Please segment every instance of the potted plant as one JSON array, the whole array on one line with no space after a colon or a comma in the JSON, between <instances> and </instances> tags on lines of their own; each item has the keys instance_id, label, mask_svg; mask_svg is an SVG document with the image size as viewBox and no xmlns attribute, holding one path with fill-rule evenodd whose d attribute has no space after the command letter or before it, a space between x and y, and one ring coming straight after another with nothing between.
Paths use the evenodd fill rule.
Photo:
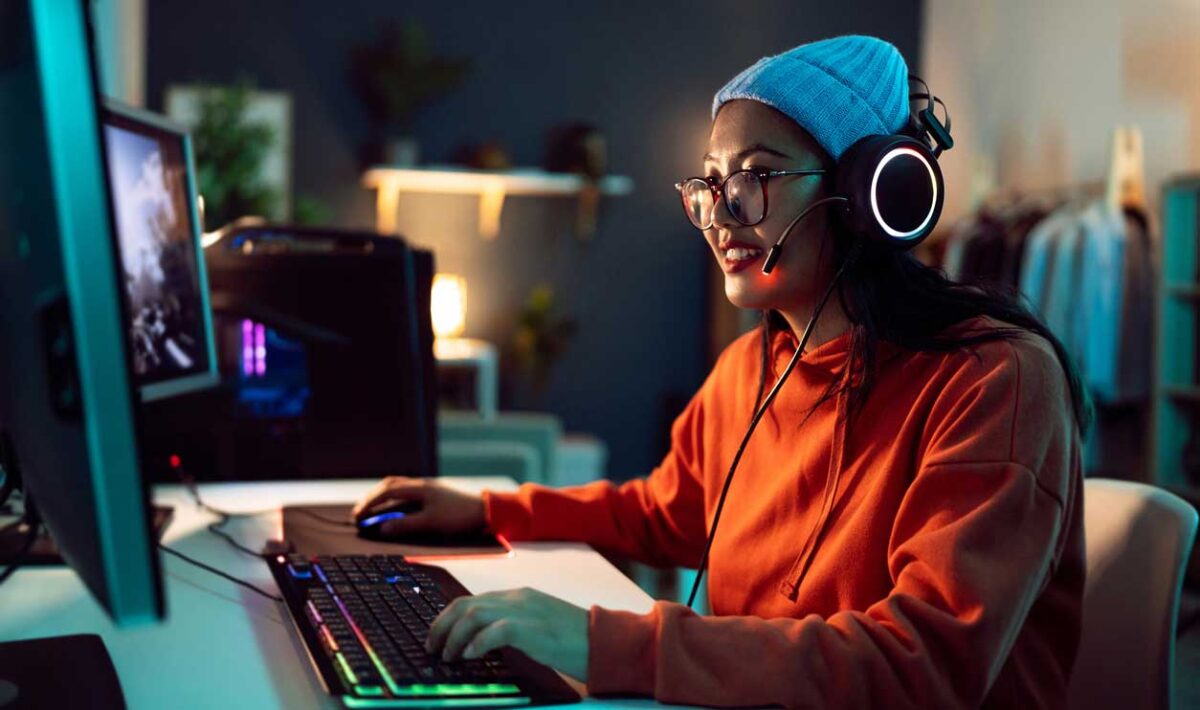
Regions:
<instances>
[{"instance_id":1,"label":"potted plant","mask_svg":"<svg viewBox=\"0 0 1200 710\"><path fill-rule=\"evenodd\" d=\"M558 312L553 292L548 284L539 284L533 289L518 315L517 324L512 340L513 353L521 369L531 377L534 397L539 400L544 393L552 369L566 349L578 328L574 319Z\"/></svg>"},{"instance_id":2,"label":"potted plant","mask_svg":"<svg viewBox=\"0 0 1200 710\"><path fill-rule=\"evenodd\" d=\"M276 190L265 184L261 176L262 164L277 138L271 125L249 121L246 116L251 87L244 85L213 87L203 93L199 99L198 118L192 132L199 193L204 196L204 220L206 229L212 229L246 215L266 216L272 214L280 198Z\"/></svg>"},{"instance_id":3,"label":"potted plant","mask_svg":"<svg viewBox=\"0 0 1200 710\"><path fill-rule=\"evenodd\" d=\"M390 24L384 28L374 42L356 47L351 52L352 83L371 116L383 146L383 161L398 165L414 165L417 161L417 144L412 135L412 121L421 109L461 85L471 64L466 59L437 57L432 54L427 33L418 22L408 20L401 24Z\"/></svg>"}]
</instances>

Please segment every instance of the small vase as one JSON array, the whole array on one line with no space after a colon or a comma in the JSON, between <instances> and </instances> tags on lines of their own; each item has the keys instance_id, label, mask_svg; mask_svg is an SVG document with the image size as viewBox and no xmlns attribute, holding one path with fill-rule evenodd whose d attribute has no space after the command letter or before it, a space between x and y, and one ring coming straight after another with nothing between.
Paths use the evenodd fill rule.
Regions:
<instances>
[{"instance_id":1,"label":"small vase","mask_svg":"<svg viewBox=\"0 0 1200 710\"><path fill-rule=\"evenodd\" d=\"M385 144L385 153L384 157L387 164L394 166L407 167L417 166L419 158L419 144L415 138L406 136L388 139Z\"/></svg>"}]
</instances>

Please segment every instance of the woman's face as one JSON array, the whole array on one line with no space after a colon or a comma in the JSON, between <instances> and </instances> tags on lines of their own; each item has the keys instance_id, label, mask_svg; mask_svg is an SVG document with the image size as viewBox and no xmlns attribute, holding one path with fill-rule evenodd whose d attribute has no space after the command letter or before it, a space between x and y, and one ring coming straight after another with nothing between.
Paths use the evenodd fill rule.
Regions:
<instances>
[{"instance_id":1,"label":"woman's face","mask_svg":"<svg viewBox=\"0 0 1200 710\"><path fill-rule=\"evenodd\" d=\"M825 185L832 173L822 175L773 177L766 180L767 208L764 219L754 226L744 226L732 217L723 198L715 207L712 226L703 233L724 275L727 298L738 308L771 309L783 311L811 308L831 277L833 249L824 243L830 219L827 210L818 207L793 228L779 261L768 276L761 271L767 253L793 219L812 202L826 195ZM753 168L776 170L831 169L828 157L810 135L782 113L757 101L735 100L723 105L713 122L704 163L706 175L722 180L734 171Z\"/></svg>"}]
</instances>

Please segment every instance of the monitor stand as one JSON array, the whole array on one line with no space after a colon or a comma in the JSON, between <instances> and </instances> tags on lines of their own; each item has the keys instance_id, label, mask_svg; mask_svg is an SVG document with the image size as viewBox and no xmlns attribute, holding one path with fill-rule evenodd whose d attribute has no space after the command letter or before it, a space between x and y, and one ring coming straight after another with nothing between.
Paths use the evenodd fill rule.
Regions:
<instances>
[{"instance_id":1,"label":"monitor stand","mask_svg":"<svg viewBox=\"0 0 1200 710\"><path fill-rule=\"evenodd\" d=\"M97 710L125 709L123 693L114 666L103 642L97 634L82 634L0 643L0 708L89 708Z\"/></svg>"}]
</instances>

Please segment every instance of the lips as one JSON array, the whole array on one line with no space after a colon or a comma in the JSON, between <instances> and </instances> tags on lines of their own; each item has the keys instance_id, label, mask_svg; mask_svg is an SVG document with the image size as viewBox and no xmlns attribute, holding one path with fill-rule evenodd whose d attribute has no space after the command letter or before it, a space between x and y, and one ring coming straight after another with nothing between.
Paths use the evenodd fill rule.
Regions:
<instances>
[{"instance_id":1,"label":"lips","mask_svg":"<svg viewBox=\"0 0 1200 710\"><path fill-rule=\"evenodd\" d=\"M721 256L720 260L723 271L730 274L739 272L759 262L765 255L765 250L758 246L753 244L731 240L731 241L718 245L718 251Z\"/></svg>"}]
</instances>

